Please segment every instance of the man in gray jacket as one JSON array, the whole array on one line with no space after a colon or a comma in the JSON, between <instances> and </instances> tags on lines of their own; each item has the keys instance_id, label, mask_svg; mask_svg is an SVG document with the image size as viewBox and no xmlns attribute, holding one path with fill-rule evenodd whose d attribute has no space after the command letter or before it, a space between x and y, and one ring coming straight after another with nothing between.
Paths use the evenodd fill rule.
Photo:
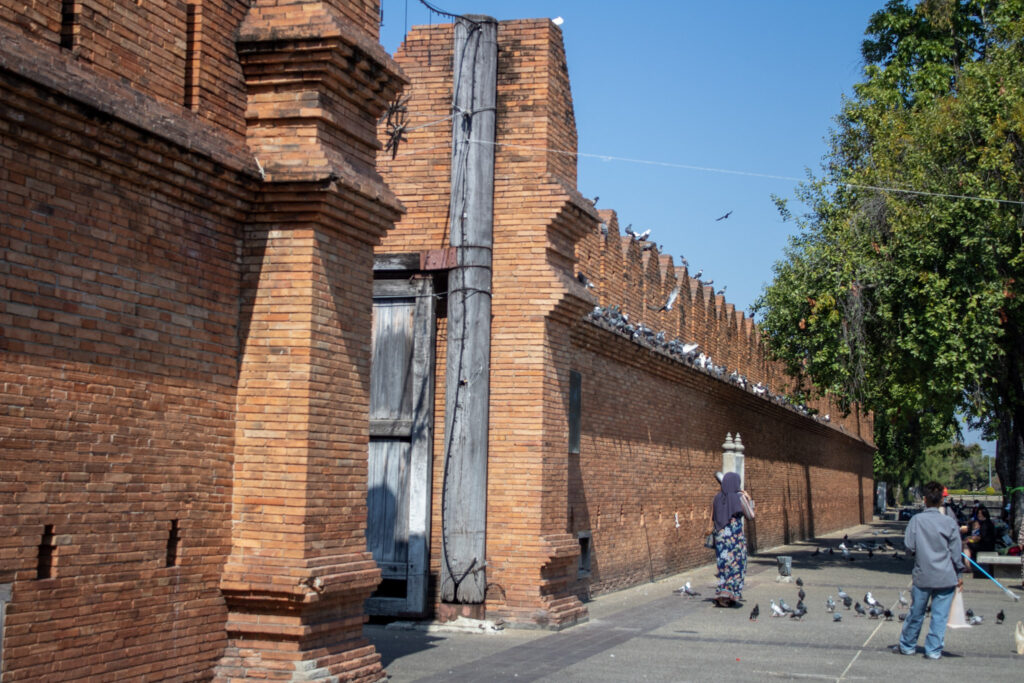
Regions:
<instances>
[{"instance_id":1,"label":"man in gray jacket","mask_svg":"<svg viewBox=\"0 0 1024 683\"><path fill-rule=\"evenodd\" d=\"M940 510L944 487L935 481L924 485L925 510L911 518L905 532L905 545L908 552L914 553L915 559L912 588L912 602L909 614L902 628L899 644L893 649L902 654L914 654L924 619L927 603L931 599L931 615L929 632L925 640L924 656L929 659L940 659L943 650L944 639L950 608L956 590L962 587L961 574L963 570L961 538L958 525Z\"/></svg>"}]
</instances>

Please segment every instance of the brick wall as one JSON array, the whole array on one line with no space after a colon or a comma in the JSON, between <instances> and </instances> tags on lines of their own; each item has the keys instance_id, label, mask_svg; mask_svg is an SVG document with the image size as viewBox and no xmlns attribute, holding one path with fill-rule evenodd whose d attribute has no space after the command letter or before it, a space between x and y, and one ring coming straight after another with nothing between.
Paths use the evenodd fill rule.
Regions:
<instances>
[{"instance_id":1,"label":"brick wall","mask_svg":"<svg viewBox=\"0 0 1024 683\"><path fill-rule=\"evenodd\" d=\"M230 680L242 678L370 681L383 677L379 656L362 635L362 604L380 577L365 547L367 415L372 249L402 208L373 169L374 122L404 81L377 41L377 3L365 1L72 2L62 28L61 3L0 2L0 372L0 584L13 584L4 624L3 680ZM274 82L275 96L261 99L266 78Z\"/></svg>"},{"instance_id":2,"label":"brick wall","mask_svg":"<svg viewBox=\"0 0 1024 683\"><path fill-rule=\"evenodd\" d=\"M871 454L869 422L842 417L824 401L818 408L833 413L830 424L814 421L644 347L584 319L595 304L620 306L636 321L701 344L717 360L780 393L787 387L780 367L766 359L755 326L729 303L673 266L673 260L622 235L614 211L598 211L576 191L575 157L551 150L575 150L576 131L560 30L546 19L503 22L499 25L498 102L494 224L492 353L487 529L487 614L518 622L560 627L586 614L577 596L627 585L708 562L699 538L715 487L713 472L721 467L721 445L727 432L741 432L747 447L747 477L766 517L752 533L759 547L857 523L870 512ZM379 154L378 165L408 211L378 248L380 252L416 252L445 247L450 168L452 28L446 25L414 28L395 56L410 80L408 137L395 154ZM580 456L567 455L569 370L583 374L583 433ZM438 330L435 425L443 424L445 334L442 320ZM589 580L577 580L578 531L592 531L594 560ZM434 529L440 529L441 431L435 428ZM654 312L676 285L682 290L673 312ZM438 571L440 538L432 537L432 571ZM596 285L589 290L576 280L581 271Z\"/></svg>"},{"instance_id":3,"label":"brick wall","mask_svg":"<svg viewBox=\"0 0 1024 683\"><path fill-rule=\"evenodd\" d=\"M3 680L61 680L196 679L206 677L223 648L225 610L218 583L229 540L231 471L238 336L238 232L251 192L240 147L191 119L168 124L160 138L140 129L145 116L128 123L86 99L96 92L114 100L130 93L19 35L4 32L6 56L0 75L0 205L2 213L0 276L0 362L2 467L0 471L0 581L14 584L5 626ZM52 577L37 578L37 558L47 524L54 534ZM172 520L177 520L179 540L175 566L166 566ZM153 99L143 105L149 117L178 116ZM74 100L42 84L79 83ZM174 141L175 137L193 139L192 152ZM21 75L35 68L35 83Z\"/></svg>"}]
</instances>

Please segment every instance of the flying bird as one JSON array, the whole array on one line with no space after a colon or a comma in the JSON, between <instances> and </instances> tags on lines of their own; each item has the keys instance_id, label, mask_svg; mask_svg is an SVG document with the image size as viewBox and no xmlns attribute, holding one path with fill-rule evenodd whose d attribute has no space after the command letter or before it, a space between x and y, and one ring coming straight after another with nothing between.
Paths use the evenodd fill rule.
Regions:
<instances>
[{"instance_id":1,"label":"flying bird","mask_svg":"<svg viewBox=\"0 0 1024 683\"><path fill-rule=\"evenodd\" d=\"M716 221L717 222L729 218L733 212L734 211L730 210L721 216L715 219Z\"/></svg>"},{"instance_id":2,"label":"flying bird","mask_svg":"<svg viewBox=\"0 0 1024 683\"><path fill-rule=\"evenodd\" d=\"M659 311L671 311L678 296L680 287L676 286L669 294L667 299L663 305L659 307L655 307L648 304L648 308L651 310Z\"/></svg>"},{"instance_id":3,"label":"flying bird","mask_svg":"<svg viewBox=\"0 0 1024 683\"><path fill-rule=\"evenodd\" d=\"M750 614L749 620L756 621L759 615L759 605L756 603Z\"/></svg>"}]
</instances>

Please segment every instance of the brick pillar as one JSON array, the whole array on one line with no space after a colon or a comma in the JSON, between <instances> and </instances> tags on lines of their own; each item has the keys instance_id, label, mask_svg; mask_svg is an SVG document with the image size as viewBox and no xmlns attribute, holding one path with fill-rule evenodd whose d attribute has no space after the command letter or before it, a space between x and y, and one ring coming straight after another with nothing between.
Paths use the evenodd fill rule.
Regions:
<instances>
[{"instance_id":1,"label":"brick pillar","mask_svg":"<svg viewBox=\"0 0 1024 683\"><path fill-rule=\"evenodd\" d=\"M248 143L265 174L261 197L247 225L243 251L242 357L239 369L231 554L222 573L221 588L228 607L228 646L217 670L218 680L252 678L289 681L377 680L383 676L379 655L363 636L363 602L379 582L379 572L365 543L369 381L373 247L400 215L400 205L374 171L375 121L404 81L374 38L346 17L344 3L256 1L239 30L238 47L248 90Z\"/></svg>"}]
</instances>

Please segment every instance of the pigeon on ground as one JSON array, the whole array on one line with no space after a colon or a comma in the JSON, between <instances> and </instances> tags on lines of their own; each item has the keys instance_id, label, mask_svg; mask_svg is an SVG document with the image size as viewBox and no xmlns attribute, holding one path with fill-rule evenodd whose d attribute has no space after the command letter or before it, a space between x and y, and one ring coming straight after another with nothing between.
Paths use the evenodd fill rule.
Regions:
<instances>
[{"instance_id":1,"label":"pigeon on ground","mask_svg":"<svg viewBox=\"0 0 1024 683\"><path fill-rule=\"evenodd\" d=\"M972 608L967 608L965 612L965 616L969 619L973 618L974 616L974 612Z\"/></svg>"},{"instance_id":2,"label":"pigeon on ground","mask_svg":"<svg viewBox=\"0 0 1024 683\"><path fill-rule=\"evenodd\" d=\"M839 622L843 619L841 613L833 613L832 618L833 622Z\"/></svg>"},{"instance_id":3,"label":"pigeon on ground","mask_svg":"<svg viewBox=\"0 0 1024 683\"><path fill-rule=\"evenodd\" d=\"M843 602L845 609L850 609L853 603L853 602L852 598L848 595L847 595L843 598Z\"/></svg>"},{"instance_id":4,"label":"pigeon on ground","mask_svg":"<svg viewBox=\"0 0 1024 683\"><path fill-rule=\"evenodd\" d=\"M871 607L868 611L869 619L878 619L882 615L883 611L880 607Z\"/></svg>"},{"instance_id":5,"label":"pigeon on ground","mask_svg":"<svg viewBox=\"0 0 1024 683\"><path fill-rule=\"evenodd\" d=\"M750 614L749 620L756 621L759 615L759 604L755 604L755 605Z\"/></svg>"},{"instance_id":6,"label":"pigeon on ground","mask_svg":"<svg viewBox=\"0 0 1024 683\"><path fill-rule=\"evenodd\" d=\"M837 587L837 595L841 600L845 600L848 596L848 595L841 587Z\"/></svg>"},{"instance_id":7,"label":"pigeon on ground","mask_svg":"<svg viewBox=\"0 0 1024 683\"><path fill-rule=\"evenodd\" d=\"M695 597L701 594L693 589L691 583L688 581L681 587L680 591L684 594L691 597Z\"/></svg>"},{"instance_id":8,"label":"pigeon on ground","mask_svg":"<svg viewBox=\"0 0 1024 683\"><path fill-rule=\"evenodd\" d=\"M996 618L996 624L1002 624L1005 618L1005 615L1003 610L1001 610L997 613Z\"/></svg>"},{"instance_id":9,"label":"pigeon on ground","mask_svg":"<svg viewBox=\"0 0 1024 683\"><path fill-rule=\"evenodd\" d=\"M983 617L980 615L976 615L971 617L970 617L968 621L969 625L973 626L980 625L983 621Z\"/></svg>"},{"instance_id":10,"label":"pigeon on ground","mask_svg":"<svg viewBox=\"0 0 1024 683\"><path fill-rule=\"evenodd\" d=\"M828 613L834 613L836 605L831 595L829 595L826 601L826 609Z\"/></svg>"},{"instance_id":11,"label":"pigeon on ground","mask_svg":"<svg viewBox=\"0 0 1024 683\"><path fill-rule=\"evenodd\" d=\"M869 590L864 597L864 602L869 606L874 607L879 605L877 601Z\"/></svg>"},{"instance_id":12,"label":"pigeon on ground","mask_svg":"<svg viewBox=\"0 0 1024 683\"><path fill-rule=\"evenodd\" d=\"M785 616L786 612L773 601L775 600L770 600L770 604L771 614L772 617L778 617Z\"/></svg>"},{"instance_id":13,"label":"pigeon on ground","mask_svg":"<svg viewBox=\"0 0 1024 683\"><path fill-rule=\"evenodd\" d=\"M858 616L866 616L866 610L861 606L860 601L854 604L854 609Z\"/></svg>"},{"instance_id":14,"label":"pigeon on ground","mask_svg":"<svg viewBox=\"0 0 1024 683\"><path fill-rule=\"evenodd\" d=\"M891 610L887 608L882 611L886 621L891 621L893 618L893 614Z\"/></svg>"},{"instance_id":15,"label":"pigeon on ground","mask_svg":"<svg viewBox=\"0 0 1024 683\"><path fill-rule=\"evenodd\" d=\"M794 619L800 620L806 615L807 611L805 607L801 603L791 615L791 618Z\"/></svg>"},{"instance_id":16,"label":"pigeon on ground","mask_svg":"<svg viewBox=\"0 0 1024 683\"><path fill-rule=\"evenodd\" d=\"M800 588L798 592L798 597L801 601L806 598L806 594L802 587Z\"/></svg>"},{"instance_id":17,"label":"pigeon on ground","mask_svg":"<svg viewBox=\"0 0 1024 683\"><path fill-rule=\"evenodd\" d=\"M804 585L802 578L798 577L799 578L796 578L795 582L798 587L803 587Z\"/></svg>"},{"instance_id":18,"label":"pigeon on ground","mask_svg":"<svg viewBox=\"0 0 1024 683\"><path fill-rule=\"evenodd\" d=\"M785 599L780 598L779 603L779 607L785 612L790 613L794 610L783 600Z\"/></svg>"}]
</instances>

